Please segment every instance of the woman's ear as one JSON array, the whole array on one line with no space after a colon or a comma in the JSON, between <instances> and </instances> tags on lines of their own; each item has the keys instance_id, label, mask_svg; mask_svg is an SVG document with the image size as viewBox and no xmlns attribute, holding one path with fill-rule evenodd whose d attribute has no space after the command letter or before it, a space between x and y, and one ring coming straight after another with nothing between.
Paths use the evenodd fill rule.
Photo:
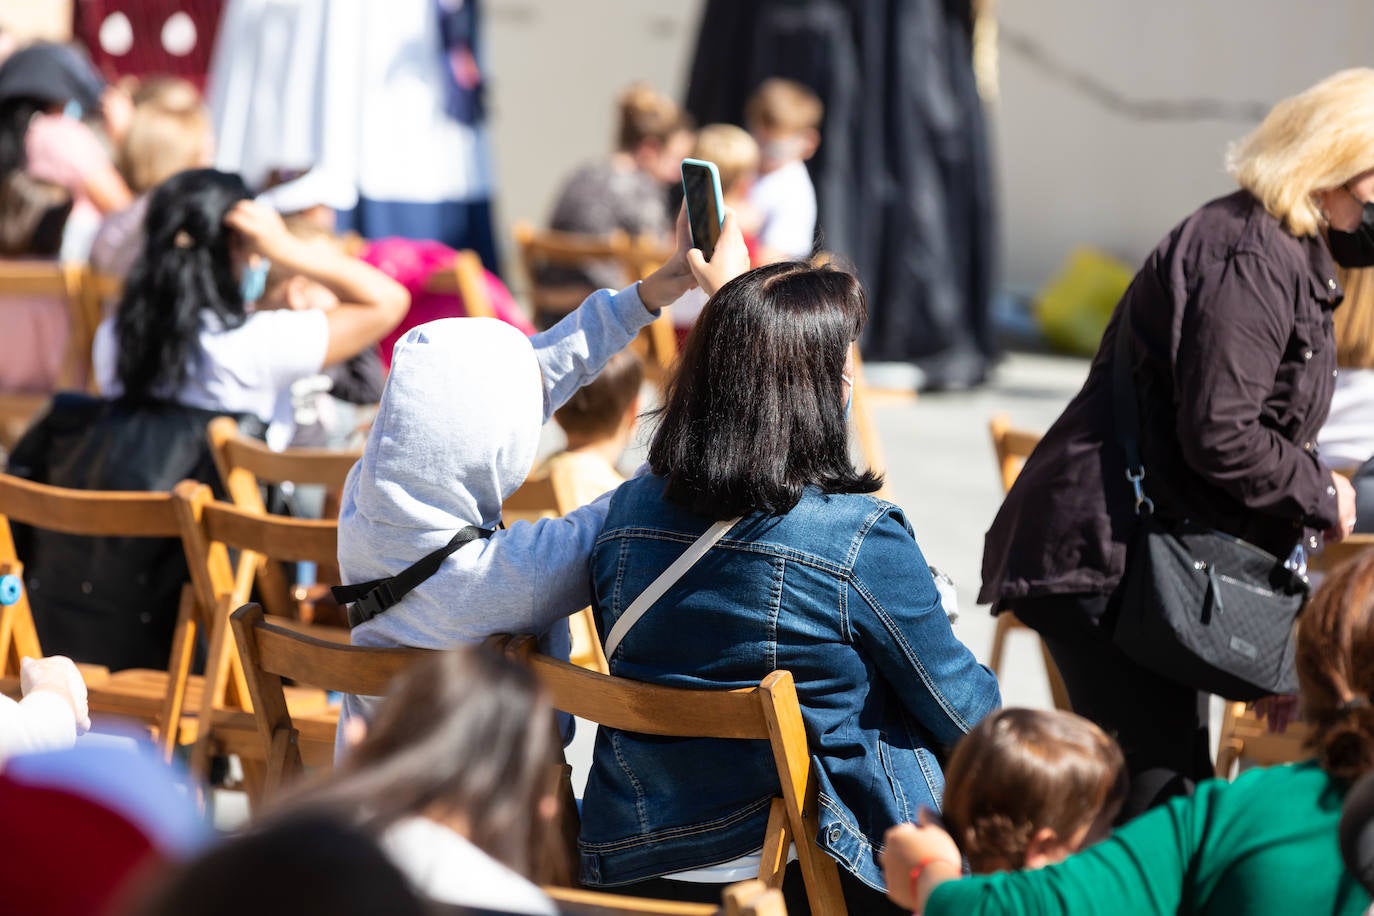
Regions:
<instances>
[{"instance_id":1,"label":"woman's ear","mask_svg":"<svg viewBox=\"0 0 1374 916\"><path fill-rule=\"evenodd\" d=\"M1039 869L1062 861L1074 851L1070 844L1063 841L1052 828L1042 827L1035 832L1027 845L1023 868L1027 870Z\"/></svg>"}]
</instances>

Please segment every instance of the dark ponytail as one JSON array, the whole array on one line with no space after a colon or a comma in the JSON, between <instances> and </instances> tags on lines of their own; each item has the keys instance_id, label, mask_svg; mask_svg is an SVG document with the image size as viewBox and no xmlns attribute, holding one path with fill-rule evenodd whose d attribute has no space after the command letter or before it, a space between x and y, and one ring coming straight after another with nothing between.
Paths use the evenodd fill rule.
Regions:
<instances>
[{"instance_id":1,"label":"dark ponytail","mask_svg":"<svg viewBox=\"0 0 1374 916\"><path fill-rule=\"evenodd\" d=\"M185 381L200 353L198 337L205 320L212 317L227 329L242 326L247 312L233 270L230 248L232 231L224 225L224 217L235 204L251 195L239 176L202 168L176 174L153 191L145 219L145 244L127 279L115 322L118 347L117 374L127 398L145 399L157 396L161 389L175 389Z\"/></svg>"}]
</instances>

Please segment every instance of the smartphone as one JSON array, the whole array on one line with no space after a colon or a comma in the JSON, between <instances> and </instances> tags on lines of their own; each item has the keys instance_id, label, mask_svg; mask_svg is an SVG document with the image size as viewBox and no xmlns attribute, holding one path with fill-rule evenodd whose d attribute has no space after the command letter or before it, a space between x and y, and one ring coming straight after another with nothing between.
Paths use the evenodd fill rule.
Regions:
<instances>
[{"instance_id":1,"label":"smartphone","mask_svg":"<svg viewBox=\"0 0 1374 916\"><path fill-rule=\"evenodd\" d=\"M717 166L712 162L688 158L683 160L681 166L682 182L693 247L700 249L707 261L711 261L724 217L723 197Z\"/></svg>"}]
</instances>

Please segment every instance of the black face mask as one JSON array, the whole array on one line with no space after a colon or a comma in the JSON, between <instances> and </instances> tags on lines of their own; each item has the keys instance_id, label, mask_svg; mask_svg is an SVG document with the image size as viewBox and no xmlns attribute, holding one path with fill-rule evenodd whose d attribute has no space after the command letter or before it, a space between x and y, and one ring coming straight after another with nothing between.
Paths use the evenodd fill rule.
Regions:
<instances>
[{"instance_id":1,"label":"black face mask","mask_svg":"<svg viewBox=\"0 0 1374 916\"><path fill-rule=\"evenodd\" d=\"M1361 223L1353 232L1340 231L1333 228L1328 229L1328 243L1334 260L1341 266L1347 268L1360 268L1374 266L1374 203L1363 203Z\"/></svg>"}]
</instances>

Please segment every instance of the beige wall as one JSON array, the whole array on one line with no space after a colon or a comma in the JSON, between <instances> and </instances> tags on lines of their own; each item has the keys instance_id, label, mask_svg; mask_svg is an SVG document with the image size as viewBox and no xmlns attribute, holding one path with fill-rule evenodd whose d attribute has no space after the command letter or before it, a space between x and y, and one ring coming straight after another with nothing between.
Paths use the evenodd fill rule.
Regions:
<instances>
[{"instance_id":1,"label":"beige wall","mask_svg":"<svg viewBox=\"0 0 1374 916\"><path fill-rule=\"evenodd\" d=\"M684 93L702 0L487 0L484 7L493 137L498 173L498 230L507 242L506 260L511 263L509 225L521 218L541 224L547 217L561 179L580 163L608 154L614 141L613 104L621 87L642 78L680 99Z\"/></svg>"},{"instance_id":2,"label":"beige wall","mask_svg":"<svg viewBox=\"0 0 1374 916\"><path fill-rule=\"evenodd\" d=\"M1084 98L1007 48L1004 40L1001 55L1001 102L994 114L1003 214L1004 282L1013 287L1038 287L1074 244L1094 243L1136 264L1175 223L1201 203L1234 187L1222 166L1227 143L1245 134L1253 122L1206 120L1171 122L1136 122ZM998 11L1004 27L1032 38L1053 56L1133 99L1185 99L1203 97L1268 105L1343 67L1373 64L1374 5L1365 0L1325 0L1319 3L1255 0L1001 0Z\"/></svg>"},{"instance_id":3,"label":"beige wall","mask_svg":"<svg viewBox=\"0 0 1374 916\"><path fill-rule=\"evenodd\" d=\"M13 32L22 40L41 38L64 40L70 37L72 0L0 0L0 28Z\"/></svg>"}]
</instances>

